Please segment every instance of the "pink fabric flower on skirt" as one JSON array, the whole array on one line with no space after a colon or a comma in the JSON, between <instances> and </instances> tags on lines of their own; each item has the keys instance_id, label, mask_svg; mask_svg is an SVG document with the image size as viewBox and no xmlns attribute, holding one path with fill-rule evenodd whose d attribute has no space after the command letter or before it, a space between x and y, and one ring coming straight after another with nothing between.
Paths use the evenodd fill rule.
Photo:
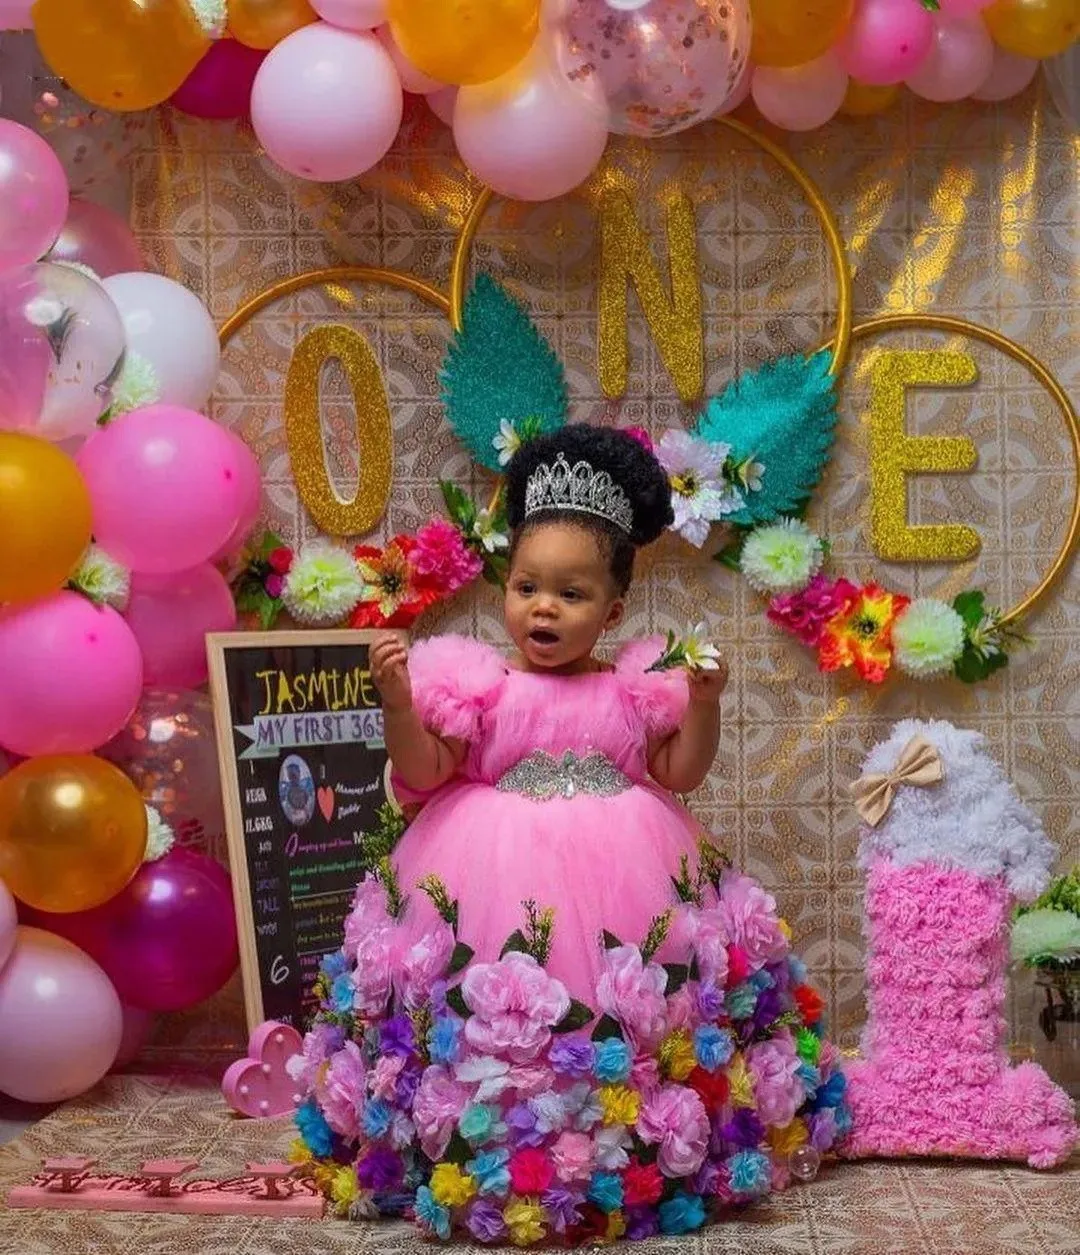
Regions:
<instances>
[{"instance_id":1,"label":"pink fabric flower on skirt","mask_svg":"<svg viewBox=\"0 0 1080 1255\"><path fill-rule=\"evenodd\" d=\"M727 983L728 969L728 946L732 940L726 920L718 908L692 909L687 914L690 933L690 942L697 960L703 979L711 981L722 988Z\"/></svg>"},{"instance_id":2,"label":"pink fabric flower on skirt","mask_svg":"<svg viewBox=\"0 0 1080 1255\"><path fill-rule=\"evenodd\" d=\"M668 1177L683 1177L696 1172L705 1159L710 1130L707 1112L697 1092L680 1085L665 1085L646 1099L637 1120L637 1133L645 1143L659 1145L658 1161L661 1171Z\"/></svg>"},{"instance_id":3,"label":"pink fabric flower on skirt","mask_svg":"<svg viewBox=\"0 0 1080 1255\"><path fill-rule=\"evenodd\" d=\"M745 952L753 970L757 970L766 963L781 959L788 951L789 943L780 925L775 900L752 878L736 873L729 873L723 880L720 891L719 917L731 940Z\"/></svg>"},{"instance_id":4,"label":"pink fabric flower on skirt","mask_svg":"<svg viewBox=\"0 0 1080 1255\"><path fill-rule=\"evenodd\" d=\"M594 1157L594 1149L591 1137L583 1132L566 1131L560 1134L551 1149L551 1157L557 1177L564 1182L580 1181L589 1179L592 1173Z\"/></svg>"},{"instance_id":5,"label":"pink fabric flower on skirt","mask_svg":"<svg viewBox=\"0 0 1080 1255\"><path fill-rule=\"evenodd\" d=\"M386 926L392 922L388 909L388 902L385 886L369 872L356 888L351 909L344 922L344 938L343 951L351 961L355 961L358 943L368 934L380 926Z\"/></svg>"},{"instance_id":6,"label":"pink fabric flower on skirt","mask_svg":"<svg viewBox=\"0 0 1080 1255\"><path fill-rule=\"evenodd\" d=\"M437 1161L442 1158L461 1114L470 1099L469 1089L453 1079L448 1070L438 1064L425 1068L414 1102L412 1116L424 1152L431 1159Z\"/></svg>"},{"instance_id":7,"label":"pink fabric flower on skirt","mask_svg":"<svg viewBox=\"0 0 1080 1255\"><path fill-rule=\"evenodd\" d=\"M800 1062L792 1037L786 1030L782 1030L773 1038L750 1048L747 1054L748 1068L754 1080L754 1093L758 1117L767 1125L783 1127L793 1119L806 1094L801 1078L797 1075Z\"/></svg>"},{"instance_id":8,"label":"pink fabric flower on skirt","mask_svg":"<svg viewBox=\"0 0 1080 1255\"><path fill-rule=\"evenodd\" d=\"M346 1041L341 1049L332 1058L318 1094L323 1115L331 1129L346 1139L355 1140L360 1133L360 1119L365 1097L366 1071L359 1047L352 1041Z\"/></svg>"},{"instance_id":9,"label":"pink fabric flower on skirt","mask_svg":"<svg viewBox=\"0 0 1080 1255\"><path fill-rule=\"evenodd\" d=\"M442 977L449 963L455 944L454 934L449 925L440 920L432 931L427 933L405 951L401 958L397 974L402 999L409 1010L417 1010L429 1000L434 983Z\"/></svg>"},{"instance_id":10,"label":"pink fabric flower on skirt","mask_svg":"<svg viewBox=\"0 0 1080 1255\"><path fill-rule=\"evenodd\" d=\"M474 964L468 969L461 986L463 996L472 1014L465 1024L466 1039L478 1052L505 1057L516 1063L526 1063L537 1057L550 1041L552 1028L564 1018L570 1008L570 997L564 985L549 975L531 955L511 951L495 964Z\"/></svg>"},{"instance_id":11,"label":"pink fabric flower on skirt","mask_svg":"<svg viewBox=\"0 0 1080 1255\"><path fill-rule=\"evenodd\" d=\"M602 960L603 969L597 985L597 1000L601 1010L619 1021L633 1037L640 1048L650 1050L656 1046L666 1031L667 1006L665 996L668 975L660 965L653 963L645 964L639 949L633 945L625 945L605 950Z\"/></svg>"},{"instance_id":12,"label":"pink fabric flower on skirt","mask_svg":"<svg viewBox=\"0 0 1080 1255\"><path fill-rule=\"evenodd\" d=\"M391 926L382 923L361 936L356 947L356 968L353 974L354 994L354 1009L361 1014L372 1016L380 1014L385 1010L391 991L396 932Z\"/></svg>"}]
</instances>

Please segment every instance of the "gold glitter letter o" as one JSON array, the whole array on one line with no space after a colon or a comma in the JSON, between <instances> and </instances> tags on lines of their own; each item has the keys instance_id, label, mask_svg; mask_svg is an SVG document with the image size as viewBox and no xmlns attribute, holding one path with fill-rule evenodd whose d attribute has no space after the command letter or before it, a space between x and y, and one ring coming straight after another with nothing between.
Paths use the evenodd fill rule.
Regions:
<instances>
[{"instance_id":1,"label":"gold glitter letter o","mask_svg":"<svg viewBox=\"0 0 1080 1255\"><path fill-rule=\"evenodd\" d=\"M292 357L285 385L285 430L291 466L300 497L317 526L329 536L364 535L375 528L387 508L393 477L393 445L391 415L380 368L366 339L353 328L336 325L316 327L301 340ZM356 413L359 456L359 480L356 495L350 502L339 497L330 480L326 463L321 419L320 384L323 365L334 357L341 363L351 386Z\"/></svg>"}]
</instances>

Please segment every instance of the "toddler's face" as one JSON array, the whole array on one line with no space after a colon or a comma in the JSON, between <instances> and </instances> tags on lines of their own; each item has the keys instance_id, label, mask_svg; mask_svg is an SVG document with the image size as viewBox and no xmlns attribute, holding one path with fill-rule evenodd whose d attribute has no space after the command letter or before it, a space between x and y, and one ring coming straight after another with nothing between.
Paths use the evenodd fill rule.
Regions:
<instances>
[{"instance_id":1,"label":"toddler's face","mask_svg":"<svg viewBox=\"0 0 1080 1255\"><path fill-rule=\"evenodd\" d=\"M572 672L585 666L601 633L618 624L623 615L623 603L614 589L607 562L594 535L587 530L553 523L534 528L518 543L508 580L505 607L506 626L515 645L530 666L539 670Z\"/></svg>"}]
</instances>

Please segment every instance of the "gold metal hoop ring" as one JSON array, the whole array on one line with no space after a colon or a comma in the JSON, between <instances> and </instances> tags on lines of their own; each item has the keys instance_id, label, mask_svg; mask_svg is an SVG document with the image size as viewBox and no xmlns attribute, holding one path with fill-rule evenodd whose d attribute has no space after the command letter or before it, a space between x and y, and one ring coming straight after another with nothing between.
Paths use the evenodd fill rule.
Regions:
<instances>
[{"instance_id":1,"label":"gold metal hoop ring","mask_svg":"<svg viewBox=\"0 0 1080 1255\"><path fill-rule=\"evenodd\" d=\"M1073 505L1067 533L1059 553L1040 584L1025 598L1002 616L1002 623L1010 623L1027 616L1055 585L1064 572L1080 540L1080 419L1068 395L1043 363L1017 343L1000 333L957 317L925 314L883 315L854 326L851 331L852 342L891 331L910 330L926 330L960 335L976 339L999 350L1027 369L1048 392L1062 415L1071 440L1074 476ZM832 341L822 347L830 348Z\"/></svg>"},{"instance_id":2,"label":"gold metal hoop ring","mask_svg":"<svg viewBox=\"0 0 1080 1255\"><path fill-rule=\"evenodd\" d=\"M842 371L849 355L853 320L853 279L845 242L833 213L817 185L786 152L754 128L733 118L723 117L714 120L728 130L742 136L777 163L798 185L818 219L828 246L837 287L837 326L831 341L832 359L829 373L835 377ZM476 234L494 195L490 188L484 188L473 205L461 229L452 262L450 281L450 320L455 331L461 331L469 257Z\"/></svg>"}]
</instances>

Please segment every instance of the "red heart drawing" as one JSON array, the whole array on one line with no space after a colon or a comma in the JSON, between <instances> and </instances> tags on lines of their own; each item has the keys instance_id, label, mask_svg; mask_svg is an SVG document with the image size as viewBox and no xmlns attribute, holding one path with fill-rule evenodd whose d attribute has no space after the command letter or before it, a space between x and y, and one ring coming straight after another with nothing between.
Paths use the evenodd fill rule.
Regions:
<instances>
[{"instance_id":1,"label":"red heart drawing","mask_svg":"<svg viewBox=\"0 0 1080 1255\"><path fill-rule=\"evenodd\" d=\"M268 1021L257 1028L250 1037L247 1057L229 1065L222 1082L222 1092L229 1105L240 1114L254 1118L265 1118L291 1113L303 1100L296 1084L288 1075L286 1064L291 1057L302 1052L303 1044L301 1036L295 1029L274 1021Z\"/></svg>"},{"instance_id":2,"label":"red heart drawing","mask_svg":"<svg viewBox=\"0 0 1080 1255\"><path fill-rule=\"evenodd\" d=\"M335 794L333 788L326 786L322 786L317 791L317 800L320 811L327 822L330 822L334 812L335 804Z\"/></svg>"}]
</instances>

